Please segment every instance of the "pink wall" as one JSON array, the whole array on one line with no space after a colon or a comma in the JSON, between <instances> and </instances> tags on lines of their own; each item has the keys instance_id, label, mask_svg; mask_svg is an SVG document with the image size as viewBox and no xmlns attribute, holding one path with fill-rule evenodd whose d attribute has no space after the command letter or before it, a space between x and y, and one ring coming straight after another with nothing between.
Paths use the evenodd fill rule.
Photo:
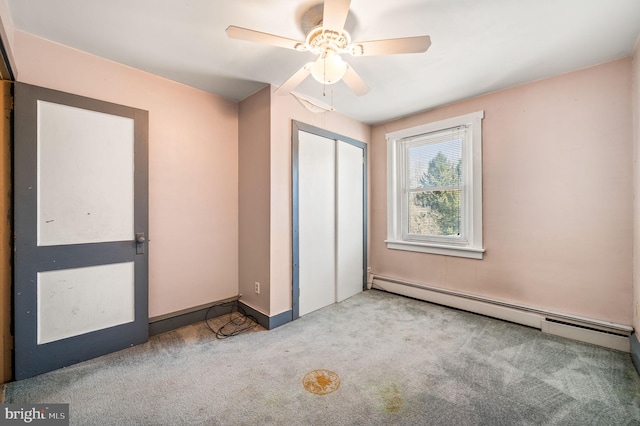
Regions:
<instances>
[{"instance_id":1,"label":"pink wall","mask_svg":"<svg viewBox=\"0 0 640 426\"><path fill-rule=\"evenodd\" d=\"M633 99L632 111L633 117L633 140L634 154L633 158L634 166L634 229L634 265L633 272L634 282L633 305L633 326L636 331L640 329L640 37L636 43L632 61L633 87L632 95Z\"/></svg>"},{"instance_id":2,"label":"pink wall","mask_svg":"<svg viewBox=\"0 0 640 426\"><path fill-rule=\"evenodd\" d=\"M631 72L630 58L616 61L468 100L374 127L372 138L372 194L371 264L375 274L416 282L529 306L629 325L631 321L633 229L632 182ZM484 260L475 260L386 249L386 148L385 133L484 109L483 132L483 172Z\"/></svg>"},{"instance_id":3,"label":"pink wall","mask_svg":"<svg viewBox=\"0 0 640 426\"><path fill-rule=\"evenodd\" d=\"M270 296L270 164L270 150L271 90L269 86L240 102L239 107L239 280L238 284L242 302L268 315ZM254 284L257 280L260 284L260 293L256 295Z\"/></svg>"},{"instance_id":4,"label":"pink wall","mask_svg":"<svg viewBox=\"0 0 640 426\"><path fill-rule=\"evenodd\" d=\"M291 183L291 121L295 120L367 143L371 142L371 127L356 120L335 112L314 113L307 110L292 96L272 95L271 146L271 256L270 306L269 313L272 316L291 309L292 260ZM335 105L338 112L340 105Z\"/></svg>"},{"instance_id":5,"label":"pink wall","mask_svg":"<svg viewBox=\"0 0 640 426\"><path fill-rule=\"evenodd\" d=\"M154 317L237 295L238 271L238 110L235 102L116 63L19 31L15 31L13 49L19 81L143 109L149 110L149 173L150 184L149 212L150 226L149 315Z\"/></svg>"}]
</instances>

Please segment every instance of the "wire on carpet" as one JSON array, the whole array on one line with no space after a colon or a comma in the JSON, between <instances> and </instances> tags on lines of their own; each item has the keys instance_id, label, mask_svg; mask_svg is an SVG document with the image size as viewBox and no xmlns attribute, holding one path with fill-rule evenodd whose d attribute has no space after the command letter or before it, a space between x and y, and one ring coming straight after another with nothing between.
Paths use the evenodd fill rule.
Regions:
<instances>
[{"instance_id":1,"label":"wire on carpet","mask_svg":"<svg viewBox=\"0 0 640 426\"><path fill-rule=\"evenodd\" d=\"M208 329L214 333L217 339L222 339L234 336L254 328L258 325L257 321L252 315L247 315L236 299L235 301L225 302L214 305L209 308L205 315L205 323ZM214 314L213 319L222 315L229 314L229 320L218 329L214 329L209 322L210 320L210 313ZM223 314L216 311L224 310ZM230 307L230 313L228 311Z\"/></svg>"}]
</instances>

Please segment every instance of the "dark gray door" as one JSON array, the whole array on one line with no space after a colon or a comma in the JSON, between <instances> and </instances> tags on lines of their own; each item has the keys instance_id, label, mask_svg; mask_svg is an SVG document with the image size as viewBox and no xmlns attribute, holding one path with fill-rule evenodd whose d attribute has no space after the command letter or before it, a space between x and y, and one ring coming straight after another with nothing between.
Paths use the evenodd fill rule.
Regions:
<instances>
[{"instance_id":1,"label":"dark gray door","mask_svg":"<svg viewBox=\"0 0 640 426\"><path fill-rule=\"evenodd\" d=\"M16 82L14 93L14 224L15 231L14 286L15 378L22 379L148 341L148 257L146 244L148 221L148 112L141 110Z\"/></svg>"}]
</instances>

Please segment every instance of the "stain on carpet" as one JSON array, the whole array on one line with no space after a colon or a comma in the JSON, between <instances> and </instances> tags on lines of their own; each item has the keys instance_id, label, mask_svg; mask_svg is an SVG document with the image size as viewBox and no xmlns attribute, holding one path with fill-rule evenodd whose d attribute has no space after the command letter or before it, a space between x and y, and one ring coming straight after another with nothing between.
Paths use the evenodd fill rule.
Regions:
<instances>
[{"instance_id":1,"label":"stain on carpet","mask_svg":"<svg viewBox=\"0 0 640 426\"><path fill-rule=\"evenodd\" d=\"M381 394L383 402L384 407L384 411L388 413L398 413L403 409L404 405L404 399L402 395L395 384L386 387L381 390Z\"/></svg>"},{"instance_id":2,"label":"stain on carpet","mask_svg":"<svg viewBox=\"0 0 640 426\"><path fill-rule=\"evenodd\" d=\"M311 371L305 375L302 381L304 388L309 392L320 395L325 395L333 392L339 388L341 382L339 376L332 371L319 369Z\"/></svg>"}]
</instances>

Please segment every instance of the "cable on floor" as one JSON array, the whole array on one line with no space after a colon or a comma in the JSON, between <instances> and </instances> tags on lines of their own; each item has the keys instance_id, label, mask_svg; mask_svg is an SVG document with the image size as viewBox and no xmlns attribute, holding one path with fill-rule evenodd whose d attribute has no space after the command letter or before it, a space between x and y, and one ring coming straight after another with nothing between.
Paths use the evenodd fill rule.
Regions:
<instances>
[{"instance_id":1,"label":"cable on floor","mask_svg":"<svg viewBox=\"0 0 640 426\"><path fill-rule=\"evenodd\" d=\"M247 315L243 308L239 304L237 300L235 301L225 302L214 305L209 308L205 315L205 323L208 329L214 333L217 339L222 339L234 336L254 328L258 325L257 321L252 315ZM224 314L229 314L229 320L217 329L211 326L209 321ZM224 313L216 312L224 308ZM210 319L209 317L212 312L215 315ZM230 313L226 311L231 308Z\"/></svg>"}]
</instances>

